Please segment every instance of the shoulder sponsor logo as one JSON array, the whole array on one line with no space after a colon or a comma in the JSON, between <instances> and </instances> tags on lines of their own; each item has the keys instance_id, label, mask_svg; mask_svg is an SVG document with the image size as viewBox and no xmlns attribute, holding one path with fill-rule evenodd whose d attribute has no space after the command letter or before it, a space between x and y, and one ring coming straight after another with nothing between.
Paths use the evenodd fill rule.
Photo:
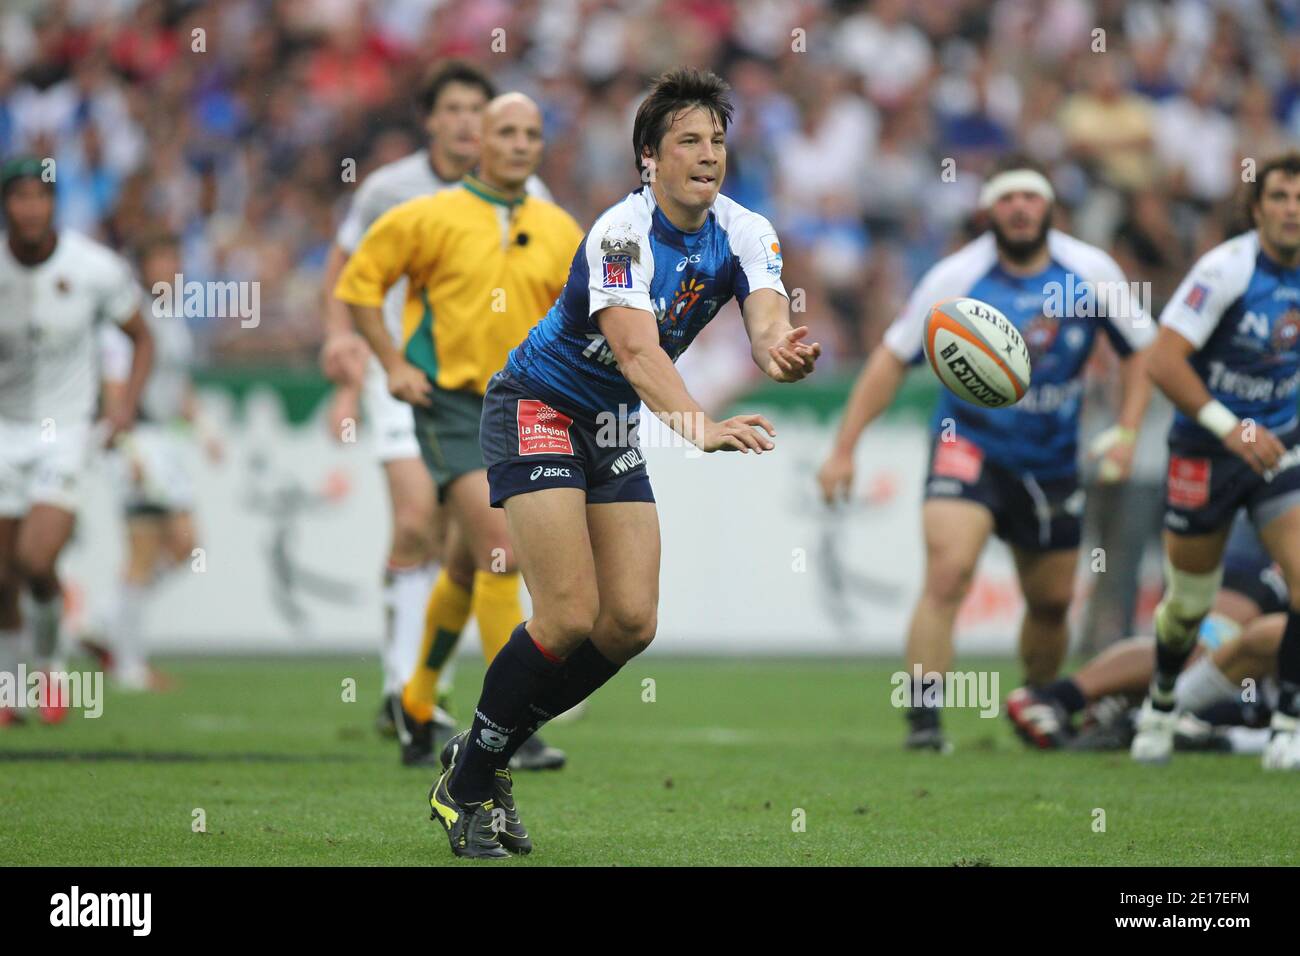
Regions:
<instances>
[{"instance_id":1,"label":"shoulder sponsor logo","mask_svg":"<svg viewBox=\"0 0 1300 956\"><path fill-rule=\"evenodd\" d=\"M766 269L772 276L780 276L783 260L779 241L775 233L767 233L760 240L763 246L766 257Z\"/></svg>"},{"instance_id":2,"label":"shoulder sponsor logo","mask_svg":"<svg viewBox=\"0 0 1300 956\"><path fill-rule=\"evenodd\" d=\"M631 263L639 263L641 251L641 235L630 223L623 222L613 224L607 228L599 243L603 256L626 255Z\"/></svg>"},{"instance_id":3,"label":"shoulder sponsor logo","mask_svg":"<svg viewBox=\"0 0 1300 956\"><path fill-rule=\"evenodd\" d=\"M538 454L574 454L570 431L573 422L570 417L559 412L540 400L520 399L517 404L517 422L518 454L522 456Z\"/></svg>"}]
</instances>

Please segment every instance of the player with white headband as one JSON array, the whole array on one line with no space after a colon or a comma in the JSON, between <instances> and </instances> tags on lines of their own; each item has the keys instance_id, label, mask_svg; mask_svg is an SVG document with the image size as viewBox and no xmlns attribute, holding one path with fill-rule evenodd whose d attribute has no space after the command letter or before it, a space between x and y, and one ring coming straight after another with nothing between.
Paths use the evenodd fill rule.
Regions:
<instances>
[{"instance_id":1,"label":"player with white headband","mask_svg":"<svg viewBox=\"0 0 1300 956\"><path fill-rule=\"evenodd\" d=\"M1256 228L1213 248L1196 263L1161 315L1159 333L1150 355L1151 378L1179 410L1168 433L1170 450L1165 521L1166 592L1156 614L1156 667L1150 694L1140 713L1131 752L1138 762L1160 763L1171 756L1176 722L1174 685L1222 580L1225 543L1236 512L1245 507L1267 552L1279 565L1290 595L1287 620L1278 653L1279 702L1272 719L1272 735L1264 754L1265 768L1300 770L1300 422L1297 418L1297 392L1300 388L1300 153L1289 153L1261 165L1251 191L1249 208Z\"/></svg>"},{"instance_id":2,"label":"player with white headband","mask_svg":"<svg viewBox=\"0 0 1300 956\"><path fill-rule=\"evenodd\" d=\"M1150 396L1141 350L1153 337L1152 325L1115 262L1103 251L1051 228L1054 194L1049 181L1030 159L1012 156L1001 162L980 193L980 205L990 227L984 234L935 265L923 277L855 383L832 451L817 476L826 501L849 496L854 480L853 452L861 432L890 405L910 365L920 363L926 318L936 301L969 295L1000 309L1022 334L1031 352L1033 383L1022 400L1011 408L992 410L967 404L944 391L933 421L934 440L922 514L926 551L925 578L907 635L907 674L923 674L910 688L908 748L947 750L941 729L942 675L951 669L954 623L989 535L994 533L1012 548L1026 607L1018 642L1027 685L1043 687L1055 678L1067 649L1066 615L1072 596L1084 498L1078 475L1078 437L1083 369L1101 332L1121 356L1121 404L1117 425L1105 432L1097 448L1103 479L1120 480L1128 475L1137 430Z\"/></svg>"}]
</instances>

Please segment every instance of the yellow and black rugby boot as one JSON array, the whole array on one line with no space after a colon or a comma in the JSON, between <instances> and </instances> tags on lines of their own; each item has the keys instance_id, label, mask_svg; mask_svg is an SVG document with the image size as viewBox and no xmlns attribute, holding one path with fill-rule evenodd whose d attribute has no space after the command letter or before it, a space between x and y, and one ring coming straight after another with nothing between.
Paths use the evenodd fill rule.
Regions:
<instances>
[{"instance_id":1,"label":"yellow and black rugby boot","mask_svg":"<svg viewBox=\"0 0 1300 956\"><path fill-rule=\"evenodd\" d=\"M451 770L442 773L429 792L431 820L441 823L447 833L451 849L455 856L478 859L506 858L510 855L499 842L498 831L501 827L502 812L489 800L476 804L461 804L450 795L448 788Z\"/></svg>"},{"instance_id":2,"label":"yellow and black rugby boot","mask_svg":"<svg viewBox=\"0 0 1300 956\"><path fill-rule=\"evenodd\" d=\"M500 813L497 818L497 834L500 844L508 851L522 855L532 851L532 842L518 814L512 791L512 777L508 768L495 771L493 802ZM465 746L469 730L454 735L443 748L440 756L442 769L449 772Z\"/></svg>"}]
</instances>

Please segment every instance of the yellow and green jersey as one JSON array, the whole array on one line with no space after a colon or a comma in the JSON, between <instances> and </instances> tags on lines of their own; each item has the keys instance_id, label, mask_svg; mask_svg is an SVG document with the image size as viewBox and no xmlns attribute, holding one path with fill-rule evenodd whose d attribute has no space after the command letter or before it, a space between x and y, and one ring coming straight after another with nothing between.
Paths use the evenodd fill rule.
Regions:
<instances>
[{"instance_id":1,"label":"yellow and green jersey","mask_svg":"<svg viewBox=\"0 0 1300 956\"><path fill-rule=\"evenodd\" d=\"M507 355L548 310L564 287L573 255L584 235L576 222L561 207L532 195L510 201L475 177L467 176L458 186L396 206L372 223L346 265L335 288L335 297L350 304L382 308L385 291L406 275L410 283L402 318L402 348L407 361L422 369L436 386L449 390L471 390L483 394L492 375L504 366Z\"/></svg>"}]
</instances>

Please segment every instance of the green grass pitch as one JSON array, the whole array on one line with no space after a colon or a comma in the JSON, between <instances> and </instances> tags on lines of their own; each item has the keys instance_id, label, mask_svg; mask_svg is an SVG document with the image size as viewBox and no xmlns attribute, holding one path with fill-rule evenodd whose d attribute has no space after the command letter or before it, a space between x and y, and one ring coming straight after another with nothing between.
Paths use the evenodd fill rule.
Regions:
<instances>
[{"instance_id":1,"label":"green grass pitch","mask_svg":"<svg viewBox=\"0 0 1300 956\"><path fill-rule=\"evenodd\" d=\"M585 719L548 728L547 739L570 752L564 771L516 775L516 796L537 847L532 856L490 865L895 865L1086 865L1295 864L1300 861L1300 818L1295 812L1297 777L1263 773L1256 757L1181 755L1164 769L1133 766L1125 754L1041 754L1024 750L1003 718L981 719L974 710L947 713L956 752L947 756L902 752L903 719L890 705L892 661L768 661L636 660L594 698ZM373 731L377 677L373 659L194 659L163 662L180 687L153 697L108 693L102 718L0 731L0 865L475 865L452 860L443 832L430 822L425 796L431 774L399 766L395 746ZM459 713L471 713L482 670L466 665L457 679ZM1016 685L1011 662L962 660L960 668L1000 668L1002 695ZM357 680L358 701L342 702L344 679ZM196 808L206 816L206 833L192 831ZM643 701L645 678L654 679L654 702ZM1095 832L1096 809L1105 813L1105 832Z\"/></svg>"}]
</instances>

